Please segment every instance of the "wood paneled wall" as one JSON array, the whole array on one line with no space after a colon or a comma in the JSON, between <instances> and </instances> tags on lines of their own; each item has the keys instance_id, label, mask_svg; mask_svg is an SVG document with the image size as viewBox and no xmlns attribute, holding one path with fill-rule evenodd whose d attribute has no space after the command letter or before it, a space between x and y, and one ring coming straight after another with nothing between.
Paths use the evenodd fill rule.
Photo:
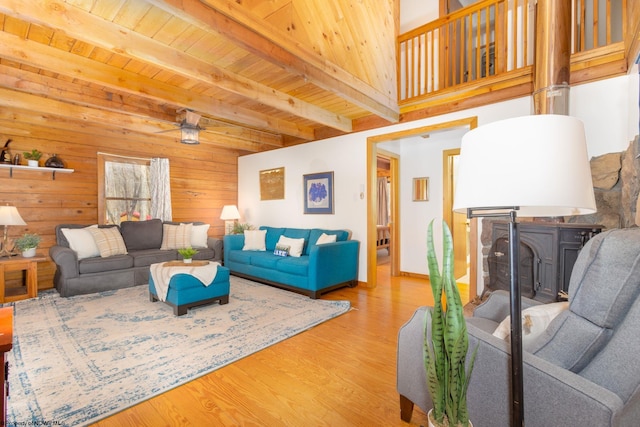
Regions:
<instances>
[{"instance_id":1,"label":"wood paneled wall","mask_svg":"<svg viewBox=\"0 0 640 427\"><path fill-rule=\"evenodd\" d=\"M73 120L64 123L56 122L46 126L6 120L1 120L0 125L0 142L3 146L7 139L13 139L9 147L12 156L36 148L44 153L40 165L53 154L57 154L74 173L68 174L57 173L53 181L51 172L14 170L12 179L8 169L0 169L0 203L15 205L27 225L9 227L9 236L11 240L25 233L36 233L43 237L38 252L47 255L50 247L55 244L54 225L62 223L94 224L98 222L97 156L98 152L144 158L163 157L170 158L173 217L175 221L201 221L212 224L208 236L221 237L224 233L224 222L219 219L223 204L237 204L237 158L240 152L203 144L190 146L179 143L179 132L171 133L171 138L165 134L156 138L147 135L115 132L106 128L89 127ZM55 263L48 261L39 264L39 289L52 288ZM10 282L19 282L20 277L8 277ZM0 111L2 118L7 116L6 112Z\"/></svg>"}]
</instances>

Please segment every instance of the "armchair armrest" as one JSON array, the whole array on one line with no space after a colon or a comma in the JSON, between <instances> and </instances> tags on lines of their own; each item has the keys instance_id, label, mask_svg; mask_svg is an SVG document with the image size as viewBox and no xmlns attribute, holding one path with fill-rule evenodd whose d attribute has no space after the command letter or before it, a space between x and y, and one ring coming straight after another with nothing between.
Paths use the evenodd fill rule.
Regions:
<instances>
[{"instance_id":1,"label":"armchair armrest","mask_svg":"<svg viewBox=\"0 0 640 427\"><path fill-rule=\"evenodd\" d=\"M69 248L63 246L55 245L49 248L49 255L56 265L61 277L66 279L78 277L79 273L78 260L76 252Z\"/></svg>"},{"instance_id":2,"label":"armchair armrest","mask_svg":"<svg viewBox=\"0 0 640 427\"><path fill-rule=\"evenodd\" d=\"M502 290L498 290L491 293L487 299L474 310L473 317L479 317L491 320L495 322L499 323L510 315L510 297L509 292ZM542 304L541 302L524 297L521 297L522 310L529 307Z\"/></svg>"},{"instance_id":3,"label":"armchair armrest","mask_svg":"<svg viewBox=\"0 0 640 427\"><path fill-rule=\"evenodd\" d=\"M310 248L309 259L309 282L311 290L319 290L334 285L357 280L358 274L358 260L359 246L360 242L356 240L343 241L318 245L314 245Z\"/></svg>"},{"instance_id":4,"label":"armchair armrest","mask_svg":"<svg viewBox=\"0 0 640 427\"><path fill-rule=\"evenodd\" d=\"M614 420L614 415L619 416L623 406L622 400L614 393L572 372L552 364L526 351L523 354L524 395L525 419L530 426L561 425L573 426L584 425L628 425L624 423L617 424ZM469 352L478 346L478 350L468 392L468 399L470 417L475 425L510 425L510 344L468 323L469 341Z\"/></svg>"}]
</instances>

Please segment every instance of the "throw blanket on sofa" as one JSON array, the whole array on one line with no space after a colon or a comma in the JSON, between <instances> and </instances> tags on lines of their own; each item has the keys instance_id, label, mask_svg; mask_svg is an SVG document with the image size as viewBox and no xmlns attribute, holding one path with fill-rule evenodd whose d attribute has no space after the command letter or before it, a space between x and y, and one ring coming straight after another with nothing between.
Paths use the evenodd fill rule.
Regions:
<instances>
[{"instance_id":1,"label":"throw blanket on sofa","mask_svg":"<svg viewBox=\"0 0 640 427\"><path fill-rule=\"evenodd\" d=\"M157 294L159 301L166 301L170 280L174 275L181 274L188 274L196 278L202 282L204 286L209 286L215 278L218 268L221 264L217 262L210 262L206 266L189 266L185 264L184 266L169 266L165 267L163 263L150 264L150 272Z\"/></svg>"}]
</instances>

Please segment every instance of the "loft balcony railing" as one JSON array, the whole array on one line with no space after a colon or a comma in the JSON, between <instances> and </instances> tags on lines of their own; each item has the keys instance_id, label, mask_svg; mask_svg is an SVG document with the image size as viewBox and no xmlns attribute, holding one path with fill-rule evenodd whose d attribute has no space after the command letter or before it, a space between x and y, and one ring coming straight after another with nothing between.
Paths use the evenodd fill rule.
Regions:
<instances>
[{"instance_id":1,"label":"loft balcony railing","mask_svg":"<svg viewBox=\"0 0 640 427\"><path fill-rule=\"evenodd\" d=\"M401 108L422 103L431 98L439 98L455 91L476 90L484 85L494 88L510 84L521 84L526 81L530 83L533 79L535 32L535 10L536 0L483 0L399 36L397 46L398 95ZM594 79L594 74L585 72L587 68L597 66L604 70L600 73L613 73L620 65L606 68L602 65L611 61L619 61L624 54L623 38L625 33L627 0L572 0L572 17L571 54L572 82L575 78L585 80Z\"/></svg>"}]
</instances>

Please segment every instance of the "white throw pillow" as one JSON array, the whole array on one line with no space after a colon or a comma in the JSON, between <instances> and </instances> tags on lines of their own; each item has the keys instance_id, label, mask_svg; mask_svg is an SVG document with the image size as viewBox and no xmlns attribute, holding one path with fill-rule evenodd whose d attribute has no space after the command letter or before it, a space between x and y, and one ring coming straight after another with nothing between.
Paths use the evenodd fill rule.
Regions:
<instances>
[{"instance_id":1,"label":"white throw pillow","mask_svg":"<svg viewBox=\"0 0 640 427\"><path fill-rule=\"evenodd\" d=\"M192 224L183 224L178 225L174 224L163 224L163 235L161 247L161 250L179 249L191 247Z\"/></svg>"},{"instance_id":2,"label":"white throw pillow","mask_svg":"<svg viewBox=\"0 0 640 427\"><path fill-rule=\"evenodd\" d=\"M336 242L337 236L335 235L329 235L325 233L321 233L323 234L317 239L316 245L317 245Z\"/></svg>"},{"instance_id":3,"label":"white throw pillow","mask_svg":"<svg viewBox=\"0 0 640 427\"><path fill-rule=\"evenodd\" d=\"M100 252L91 233L90 233L89 228L97 228L97 225L93 225L88 227L75 229L63 228L61 230L68 242L71 249L75 251L79 260L87 258L96 257L100 256Z\"/></svg>"},{"instance_id":4,"label":"white throw pillow","mask_svg":"<svg viewBox=\"0 0 640 427\"><path fill-rule=\"evenodd\" d=\"M266 247L265 243L266 237L266 230L244 230L244 236L245 240L243 250L247 250L266 251Z\"/></svg>"},{"instance_id":5,"label":"white throw pillow","mask_svg":"<svg viewBox=\"0 0 640 427\"><path fill-rule=\"evenodd\" d=\"M285 236L280 236L280 237L277 245L290 246L289 255L293 257L300 257L302 253L304 247L305 239L303 238L295 239L297 238L289 238Z\"/></svg>"},{"instance_id":6,"label":"white throw pillow","mask_svg":"<svg viewBox=\"0 0 640 427\"><path fill-rule=\"evenodd\" d=\"M90 228L89 230L93 237L100 252L100 256L104 258L110 256L127 254L125 243L119 230L117 227L111 227L99 228Z\"/></svg>"},{"instance_id":7,"label":"white throw pillow","mask_svg":"<svg viewBox=\"0 0 640 427\"><path fill-rule=\"evenodd\" d=\"M191 241L191 248L207 248L208 231L211 225L208 224L198 225L192 224Z\"/></svg>"},{"instance_id":8,"label":"white throw pillow","mask_svg":"<svg viewBox=\"0 0 640 427\"><path fill-rule=\"evenodd\" d=\"M522 311L522 340L523 348L525 348L541 335L545 331L547 327L555 317L568 308L569 302L561 302L532 306ZM499 325L492 335L502 339L509 340L510 336L510 316L507 316Z\"/></svg>"}]
</instances>

